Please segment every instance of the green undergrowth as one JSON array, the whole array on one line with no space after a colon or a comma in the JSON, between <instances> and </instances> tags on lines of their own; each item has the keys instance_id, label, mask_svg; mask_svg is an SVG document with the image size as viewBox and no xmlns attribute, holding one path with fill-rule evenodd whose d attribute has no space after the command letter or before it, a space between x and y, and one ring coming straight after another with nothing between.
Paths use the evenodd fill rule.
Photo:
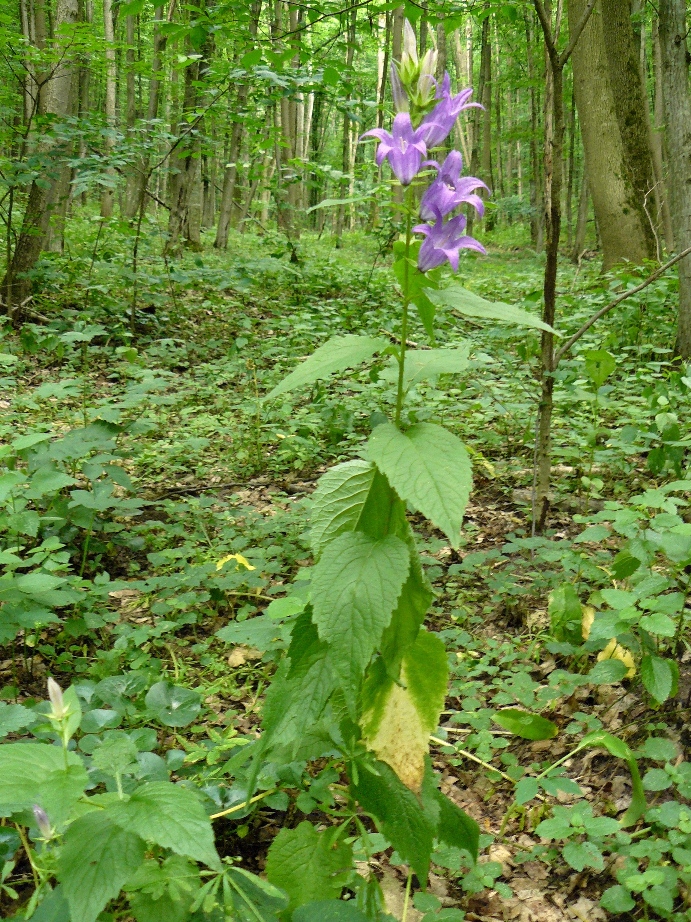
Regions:
<instances>
[{"instance_id":1,"label":"green undergrowth","mask_svg":"<svg viewBox=\"0 0 691 922\"><path fill-rule=\"evenodd\" d=\"M249 763L266 689L309 597L312 562L308 528L311 490L327 464L356 457L364 438L393 408L392 370L383 359L269 403L261 399L293 366L337 331L395 336L392 306L396 299L376 236L352 235L336 250L331 240L308 236L299 243L297 263L281 236L233 235L228 253L187 254L178 265L162 261L153 217L133 278L129 228L74 218L68 256L43 262L35 315L19 330L0 330L0 646L0 734L8 740L56 741L65 728L45 704L48 674L71 692L70 756L76 776L87 771L89 797L121 791L142 799L174 779L214 821L217 855L202 834L191 851L160 832L140 832L147 859L83 912L110 908L104 919L290 919L300 922L299 883L284 852L304 847L317 858L312 901L350 895L363 918L384 918L376 880L341 870L348 861L402 863L366 818L338 840L327 838L341 798L343 767L334 757L308 772L304 763L267 763L255 781L255 803L247 805ZM529 833L534 845L515 847L515 863L538 860L559 873L588 872L592 892L608 912L684 920L691 875L691 769L683 758L688 710L688 590L691 538L687 504L690 376L670 355L675 282L671 275L623 305L586 335L557 371L552 519L545 535L531 535L530 500L537 385L538 334L441 314L437 346L469 344L468 370L414 385L409 393L409 420L440 422L463 438L472 455L476 486L458 552L430 528L423 532L424 564L436 594L430 621L449 652L451 684L432 766L472 793L463 802L483 828L482 847ZM40 897L53 900L43 918L68 919L50 862L38 872L26 858L50 850L26 799L13 801L0 780L0 797L18 806L0 832L0 905L6 918L28 918ZM507 248L461 262L462 284L484 297L539 311L542 263L529 250ZM509 900L512 890L496 860L473 866L464 853L439 843L432 862L451 887L446 903L429 893L415 896L426 922L460 920L471 899L489 886ZM600 279L596 265L564 266L560 278L558 330L567 334L643 274L631 269ZM583 781L583 754L595 749L625 781L616 798ZM72 792L46 790L43 805L55 831L66 821ZM531 746L553 737L557 756ZM63 846L69 881L74 835ZM413 323L409 339L424 343L424 331ZM635 676L617 651L631 655ZM127 821L113 813L119 836Z\"/></svg>"}]
</instances>

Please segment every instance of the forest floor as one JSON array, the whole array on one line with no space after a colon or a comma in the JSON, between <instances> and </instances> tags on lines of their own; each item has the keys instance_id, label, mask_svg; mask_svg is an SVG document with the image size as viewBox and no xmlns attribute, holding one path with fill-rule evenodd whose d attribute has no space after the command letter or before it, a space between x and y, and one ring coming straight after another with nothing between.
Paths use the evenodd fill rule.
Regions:
<instances>
[{"instance_id":1,"label":"forest floor","mask_svg":"<svg viewBox=\"0 0 691 922\"><path fill-rule=\"evenodd\" d=\"M76 687L87 704L80 746L87 752L103 735L124 729L157 731L141 750L203 786L212 810L239 809L215 824L220 848L260 874L272 838L286 824L329 822L333 765L262 779L266 795L253 812L242 809L242 749L257 735L263 692L286 645L294 603L304 597L311 561L308 542L310 494L324 469L357 453L376 414L390 410L393 390L383 368L357 370L268 404L260 399L299 359L336 332L397 332L396 293L374 239L355 234L336 250L330 240L306 239L294 264L280 238L232 237L228 254L192 255L173 267L144 252L136 285L143 310L130 317L126 240L97 241L90 230L92 251L73 242L68 258L45 265L43 282L49 294L32 305L44 319L0 331L0 445L8 471L50 469L51 477L22 498L0 477L2 550L30 545L74 594L46 624L5 631L0 659L0 699L29 705L44 697L47 674ZM477 820L482 832L482 862L470 869L452 848L436 849L428 894L416 893L406 921L460 918L541 922L607 919L599 898L622 918L673 917L659 890L673 892L675 918L686 918L690 826L647 811L643 833L596 822L621 817L633 798L629 753L637 757L650 807L675 802L684 813L691 786L684 769L691 684L688 636L686 470L691 381L672 359L674 278L627 302L593 331L559 373L554 431L554 494L547 532L531 538L532 445L537 401L537 332L438 316L438 345L471 342L470 373L446 377L411 392L410 413L442 421L467 441L476 476L460 552L414 518L427 574L438 593L428 623L446 642L451 668L449 698L432 752L443 791ZM462 262L463 284L484 297L538 310L542 262L524 246L498 237L487 258ZM644 276L631 271L600 278L594 261L560 270L560 328L570 332L612 295ZM573 636L586 607L627 619L635 676L617 658L597 661L598 650L622 628L590 645ZM376 855L358 869L379 876L391 915L401 918L406 873L384 839L371 836ZM555 738L523 739L493 720L506 706L541 714L559 728ZM186 693L173 705L190 718L176 721L147 692L163 678ZM657 660L679 664L666 690L664 666L642 683L642 659L653 652ZM614 362L601 381L588 354L605 350ZM596 730L626 741L620 752L612 742L580 746ZM421 325L409 338L425 342ZM658 871L672 867L674 883Z\"/></svg>"}]
</instances>

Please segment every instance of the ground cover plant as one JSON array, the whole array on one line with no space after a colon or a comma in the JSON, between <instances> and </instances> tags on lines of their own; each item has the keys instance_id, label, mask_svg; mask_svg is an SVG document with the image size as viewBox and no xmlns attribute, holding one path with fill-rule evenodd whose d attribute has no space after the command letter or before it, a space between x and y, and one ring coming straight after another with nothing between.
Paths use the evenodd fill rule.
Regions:
<instances>
[{"instance_id":1,"label":"ground cover plant","mask_svg":"<svg viewBox=\"0 0 691 922\"><path fill-rule=\"evenodd\" d=\"M385 268L372 270L373 243L357 237L344 252L316 242L300 271L299 291L287 257L256 268L256 279L227 289L224 264L189 258L174 284L177 338L107 330L108 300L96 300L85 314L4 334L3 615L3 703L4 915L22 918L91 918L104 909L116 918L298 918L401 917L409 884L407 918L450 919L529 908L536 918L568 918L574 886L581 887L580 911L683 917L687 875L686 632L689 541L685 512L688 385L684 368L672 363L662 317L674 283L662 280L648 301L626 305L566 363L559 384L554 524L544 535L530 535L536 333L438 312L437 348L465 352L468 370L412 382L407 395L411 421L442 421L466 441L476 482L458 547L415 516L424 570L434 590L427 628L446 645L450 685L431 744L431 765L446 795L480 824L480 862L440 839L434 845L428 889L405 870L415 859L348 801L341 757L327 752L318 762L265 760L256 779L252 761L265 694L309 602L316 482L325 465L352 458L395 399L388 359L308 387L310 394L257 400L280 383L286 362L345 330L396 344L395 298ZM489 258L462 269L463 283L491 302L500 296L528 309L541 277L535 257L490 251ZM576 325L632 278L630 273L602 280L587 268L564 285ZM424 340L424 325L411 315L409 339Z\"/></svg>"},{"instance_id":2,"label":"ground cover plant","mask_svg":"<svg viewBox=\"0 0 691 922\"><path fill-rule=\"evenodd\" d=\"M392 125L370 131L395 177L390 226L400 226L389 257L373 233L295 242L288 233L231 234L228 254L188 254L172 267L156 241L137 238L136 298L132 298L131 226L72 223L74 253L40 262L36 281L45 293L32 322L2 326L1 352L0 597L0 814L0 899L4 918L70 922L240 919L264 922L608 918L688 919L691 869L691 769L685 757L689 703L688 599L691 562L687 427L691 375L672 352L675 279L630 267L602 277L595 266L560 267L564 329L553 330L537 317L545 267L531 251L501 248L501 233L474 240L457 208L466 204L482 215L481 181L463 174L460 151L434 154L469 103L470 91L453 92L448 74L436 82L436 51L418 56L414 33L406 23L402 57L390 71L396 112ZM544 365L539 333L570 343L554 364L553 491L537 515L534 501L536 430Z\"/></svg>"}]
</instances>

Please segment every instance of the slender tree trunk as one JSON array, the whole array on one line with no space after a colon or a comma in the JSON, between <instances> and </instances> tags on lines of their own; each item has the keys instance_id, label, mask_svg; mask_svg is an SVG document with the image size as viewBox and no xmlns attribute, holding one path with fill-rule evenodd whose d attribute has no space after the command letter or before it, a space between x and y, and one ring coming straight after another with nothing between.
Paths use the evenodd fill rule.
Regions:
<instances>
[{"instance_id":1,"label":"slender tree trunk","mask_svg":"<svg viewBox=\"0 0 691 922\"><path fill-rule=\"evenodd\" d=\"M587 173L584 166L582 175L576 226L575 231L573 248L571 254L572 259L575 263L579 263L585 247L589 198L588 180Z\"/></svg>"},{"instance_id":2,"label":"slender tree trunk","mask_svg":"<svg viewBox=\"0 0 691 922\"><path fill-rule=\"evenodd\" d=\"M104 145L104 154L107 159L112 157L115 145L116 113L116 54L112 4L111 0L103 0L104 36L105 43L106 75L105 106L106 130ZM101 217L108 219L112 217L115 194L115 170L111 167L107 167L106 174L108 185L103 186L101 194Z\"/></svg>"},{"instance_id":3,"label":"slender tree trunk","mask_svg":"<svg viewBox=\"0 0 691 922\"><path fill-rule=\"evenodd\" d=\"M352 94L349 88L345 98L342 126L342 146L341 154L342 170L344 177L341 181L339 193L339 197L345 198L348 194L353 166L352 159L352 129L350 107ZM354 55L357 21L357 7L353 7L349 14L345 67L349 87L351 80L351 73ZM346 213L346 206L342 203L338 207L335 231L336 245L339 246L345 223Z\"/></svg>"},{"instance_id":4,"label":"slender tree trunk","mask_svg":"<svg viewBox=\"0 0 691 922\"><path fill-rule=\"evenodd\" d=\"M666 138L669 161L669 178L671 197L671 214L677 251L681 251L691 245L691 96L689 90L689 61L686 37L687 33L686 9L684 0L659 0L659 30L662 70L661 75L663 100L666 124ZM675 352L685 360L691 359L691 256L678 262L679 282L679 309Z\"/></svg>"},{"instance_id":5,"label":"slender tree trunk","mask_svg":"<svg viewBox=\"0 0 691 922\"><path fill-rule=\"evenodd\" d=\"M653 116L649 124L656 184L660 190L662 219L666 244L668 252L672 252L675 248L674 233L670 207L669 182L665 179L663 143L664 109L662 100L661 57L658 22L658 18L654 14L653 18L652 35L654 91Z\"/></svg>"},{"instance_id":6,"label":"slender tree trunk","mask_svg":"<svg viewBox=\"0 0 691 922\"><path fill-rule=\"evenodd\" d=\"M530 156L531 168L530 191L531 217L531 242L536 252L542 252L544 227L543 218L541 164L539 153L539 102L536 84L537 79L534 50L535 42L533 17L531 11L525 11L525 25L528 71L530 87L531 127L530 140Z\"/></svg>"}]
</instances>

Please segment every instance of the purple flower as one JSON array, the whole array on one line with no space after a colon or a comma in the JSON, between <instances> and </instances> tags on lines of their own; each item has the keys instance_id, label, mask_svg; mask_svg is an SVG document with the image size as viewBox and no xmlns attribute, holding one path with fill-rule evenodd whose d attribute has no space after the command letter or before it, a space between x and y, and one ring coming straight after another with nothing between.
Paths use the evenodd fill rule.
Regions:
<instances>
[{"instance_id":1,"label":"purple flower","mask_svg":"<svg viewBox=\"0 0 691 922\"><path fill-rule=\"evenodd\" d=\"M393 99L396 112L409 112L409 101L408 96L403 86L396 67L393 63L390 68L390 79Z\"/></svg>"},{"instance_id":2,"label":"purple flower","mask_svg":"<svg viewBox=\"0 0 691 922\"><path fill-rule=\"evenodd\" d=\"M455 96L450 93L450 75L446 72L441 86L437 88L436 97L440 101L435 107L423 120L421 127L425 132L425 140L429 148L435 147L443 143L453 128L458 117L462 111L471 107L483 107L478 103L468 102L473 92L472 88L463 90Z\"/></svg>"},{"instance_id":3,"label":"purple flower","mask_svg":"<svg viewBox=\"0 0 691 922\"><path fill-rule=\"evenodd\" d=\"M439 174L423 195L420 206L420 214L424 221L435 221L437 211L444 217L461 204L466 203L472 205L481 216L484 212L484 204L479 196L473 193L477 188L489 189L481 180L474 177L460 177L463 166L461 153L453 149L447 156L441 167L433 161L427 161L425 165L434 166Z\"/></svg>"},{"instance_id":4,"label":"purple flower","mask_svg":"<svg viewBox=\"0 0 691 922\"><path fill-rule=\"evenodd\" d=\"M395 175L402 185L408 186L420 168L422 160L426 153L426 147L423 127L413 130L410 115L406 112L399 112L394 119L391 134L384 129L373 129L364 133L361 137L375 136L380 142L376 154L376 163L380 166L387 158Z\"/></svg>"},{"instance_id":5,"label":"purple flower","mask_svg":"<svg viewBox=\"0 0 691 922\"><path fill-rule=\"evenodd\" d=\"M478 241L471 237L462 235L466 225L466 216L459 215L444 223L442 214L439 209L435 209L435 223L431 226L427 224L418 225L413 228L414 232L424 234L425 238L420 248L418 259L418 267L420 271L425 272L438 267L448 260L454 271L458 271L459 251L464 248L473 249L485 254L485 249Z\"/></svg>"},{"instance_id":6,"label":"purple flower","mask_svg":"<svg viewBox=\"0 0 691 922\"><path fill-rule=\"evenodd\" d=\"M48 839L52 837L53 831L48 817L46 813L39 805L35 804L33 807L33 812L38 829L44 838Z\"/></svg>"}]
</instances>

